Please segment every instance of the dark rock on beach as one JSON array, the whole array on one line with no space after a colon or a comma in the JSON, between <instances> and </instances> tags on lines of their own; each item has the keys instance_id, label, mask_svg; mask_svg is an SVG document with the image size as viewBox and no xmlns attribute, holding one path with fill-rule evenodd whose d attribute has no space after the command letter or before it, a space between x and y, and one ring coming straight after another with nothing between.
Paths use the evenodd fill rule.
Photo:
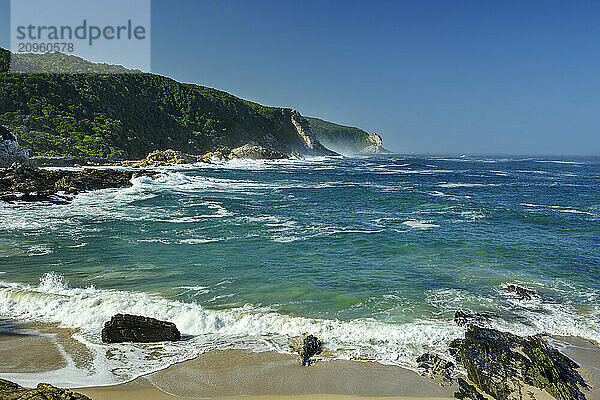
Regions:
<instances>
[{"instance_id":1,"label":"dark rock on beach","mask_svg":"<svg viewBox=\"0 0 600 400\"><path fill-rule=\"evenodd\" d=\"M425 353L416 359L418 368L423 369L428 376L433 379L437 377L441 378L443 382L444 381L452 381L452 373L454 370L455 365L451 362L446 360L435 354Z\"/></svg>"},{"instance_id":2,"label":"dark rock on beach","mask_svg":"<svg viewBox=\"0 0 600 400\"><path fill-rule=\"evenodd\" d=\"M540 336L522 337L493 329L483 328L475 326L468 326L465 339L460 342L459 349L460 361L466 370L468 378L473 383L482 391L498 400L515 400L525 398L523 392L527 389L526 385L544 390L558 400L586 400L582 390L589 388L577 370L578 365L570 359L548 345L545 339Z\"/></svg>"},{"instance_id":3,"label":"dark rock on beach","mask_svg":"<svg viewBox=\"0 0 600 400\"><path fill-rule=\"evenodd\" d=\"M520 300L532 300L532 297L536 295L536 293L532 290L528 289L515 285L511 284L506 287L507 291L515 293L518 296Z\"/></svg>"},{"instance_id":4,"label":"dark rock on beach","mask_svg":"<svg viewBox=\"0 0 600 400\"><path fill-rule=\"evenodd\" d=\"M323 347L322 343L319 339L312 335L307 335L304 339L301 347L299 351L300 358L304 367L306 365L311 366L311 357L319 354L323 351Z\"/></svg>"},{"instance_id":5,"label":"dark rock on beach","mask_svg":"<svg viewBox=\"0 0 600 400\"><path fill-rule=\"evenodd\" d=\"M32 389L24 388L14 383L0 379L0 399L5 400L92 400L86 396L63 389L57 388L48 384L40 383L37 387Z\"/></svg>"},{"instance_id":6,"label":"dark rock on beach","mask_svg":"<svg viewBox=\"0 0 600 400\"><path fill-rule=\"evenodd\" d=\"M471 385L462 378L458 378L458 391L454 393L454 397L458 399L465 400L486 400L484 396L479 392L475 386Z\"/></svg>"},{"instance_id":7,"label":"dark rock on beach","mask_svg":"<svg viewBox=\"0 0 600 400\"><path fill-rule=\"evenodd\" d=\"M176 341L181 339L181 334L174 323L162 321L152 318L127 314L115 314L110 321L106 322L102 331L102 341L106 343L138 342L143 343L166 341Z\"/></svg>"},{"instance_id":8,"label":"dark rock on beach","mask_svg":"<svg viewBox=\"0 0 600 400\"><path fill-rule=\"evenodd\" d=\"M46 201L56 203L67 203L73 195L81 192L100 189L128 187L132 185L131 180L135 172L110 169L84 169L80 171L52 170L33 168L29 166L15 163L10 168L0 168L0 200L9 202L18 201ZM141 171L136 173L151 176L156 173Z\"/></svg>"}]
</instances>

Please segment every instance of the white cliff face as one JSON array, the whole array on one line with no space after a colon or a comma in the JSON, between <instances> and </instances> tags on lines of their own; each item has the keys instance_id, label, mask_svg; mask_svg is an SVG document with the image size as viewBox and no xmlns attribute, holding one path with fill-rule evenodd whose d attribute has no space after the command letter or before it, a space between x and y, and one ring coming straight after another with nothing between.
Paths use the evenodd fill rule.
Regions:
<instances>
[{"instance_id":1,"label":"white cliff face","mask_svg":"<svg viewBox=\"0 0 600 400\"><path fill-rule=\"evenodd\" d=\"M383 148L383 142L381 136L375 133L373 133L368 136L368 141L373 144L370 144L363 149L362 148L361 153L377 154L380 153L389 153L389 151Z\"/></svg>"},{"instance_id":2,"label":"white cliff face","mask_svg":"<svg viewBox=\"0 0 600 400\"><path fill-rule=\"evenodd\" d=\"M374 145L378 146L382 146L382 140L381 136L375 133L373 133L368 136L369 141L373 142Z\"/></svg>"},{"instance_id":3,"label":"white cliff face","mask_svg":"<svg viewBox=\"0 0 600 400\"><path fill-rule=\"evenodd\" d=\"M291 120L292 123L295 127L299 135L302 139L306 147L311 150L314 150L315 146L315 143L319 143L310 126L309 122L296 110L292 111Z\"/></svg>"},{"instance_id":4,"label":"white cliff face","mask_svg":"<svg viewBox=\"0 0 600 400\"><path fill-rule=\"evenodd\" d=\"M29 154L28 150L18 144L17 139L15 134L1 127L0 128L0 167L9 167L14 162L29 163Z\"/></svg>"},{"instance_id":5,"label":"white cliff face","mask_svg":"<svg viewBox=\"0 0 600 400\"><path fill-rule=\"evenodd\" d=\"M314 133L310 125L310 122L300 114L298 110L293 110L291 114L291 121L294 126L304 145L305 149L309 154L322 155L338 155L324 146L323 146Z\"/></svg>"}]
</instances>

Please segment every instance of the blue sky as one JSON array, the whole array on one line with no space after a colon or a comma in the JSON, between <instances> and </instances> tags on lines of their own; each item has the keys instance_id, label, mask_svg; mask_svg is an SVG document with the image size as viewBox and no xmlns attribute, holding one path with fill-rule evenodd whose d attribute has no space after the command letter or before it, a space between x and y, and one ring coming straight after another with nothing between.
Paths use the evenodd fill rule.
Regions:
<instances>
[{"instance_id":1,"label":"blue sky","mask_svg":"<svg viewBox=\"0 0 600 400\"><path fill-rule=\"evenodd\" d=\"M600 155L600 2L576 1L325 1L174 1L152 0L152 71L179 80L214 87L263 104L297 108L304 114L358 127L382 134L386 147L399 152L433 153L538 154ZM0 46L9 47L8 0L0 0L0 15L4 15L7 23L0 23Z\"/></svg>"}]
</instances>

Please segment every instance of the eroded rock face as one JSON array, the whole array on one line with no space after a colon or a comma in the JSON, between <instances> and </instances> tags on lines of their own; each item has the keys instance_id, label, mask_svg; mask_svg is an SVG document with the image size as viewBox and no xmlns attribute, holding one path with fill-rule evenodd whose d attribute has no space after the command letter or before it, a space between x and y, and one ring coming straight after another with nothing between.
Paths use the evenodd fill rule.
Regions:
<instances>
[{"instance_id":1,"label":"eroded rock face","mask_svg":"<svg viewBox=\"0 0 600 400\"><path fill-rule=\"evenodd\" d=\"M4 127L0 126L0 168L6 168L16 162L28 165L33 165L29 159L29 151L18 144L17 138L14 134Z\"/></svg>"},{"instance_id":2,"label":"eroded rock face","mask_svg":"<svg viewBox=\"0 0 600 400\"><path fill-rule=\"evenodd\" d=\"M88 400L92 400L86 396L63 389L57 388L48 384L40 383L36 388L32 389L24 388L14 383L0 379L0 399L5 400Z\"/></svg>"},{"instance_id":3,"label":"eroded rock face","mask_svg":"<svg viewBox=\"0 0 600 400\"><path fill-rule=\"evenodd\" d=\"M176 341L181 339L181 334L174 323L162 321L152 318L127 314L118 314L112 317L110 321L106 322L102 331L102 341L106 343L138 342L143 343L166 341Z\"/></svg>"},{"instance_id":4,"label":"eroded rock face","mask_svg":"<svg viewBox=\"0 0 600 400\"><path fill-rule=\"evenodd\" d=\"M257 159L266 159L270 160L279 159L283 159L288 158L288 155L282 152L257 145L247 144L240 147L231 150L230 156L234 158Z\"/></svg>"},{"instance_id":5,"label":"eroded rock face","mask_svg":"<svg viewBox=\"0 0 600 400\"><path fill-rule=\"evenodd\" d=\"M305 147L304 152L308 154L321 155L336 155L338 154L324 147L313 132L309 121L301 115L299 111L295 110L292 110L291 115L291 121L301 139Z\"/></svg>"},{"instance_id":6,"label":"eroded rock face","mask_svg":"<svg viewBox=\"0 0 600 400\"><path fill-rule=\"evenodd\" d=\"M459 345L460 360L467 372L469 380L475 384L480 390L498 400L518 400L525 398L524 387L528 385L544 390L558 400L586 400L585 396L581 389L588 389L587 385L577 370L578 365L555 349L551 348L541 336L522 337L492 329L473 326L468 326L465 338Z\"/></svg>"},{"instance_id":7,"label":"eroded rock face","mask_svg":"<svg viewBox=\"0 0 600 400\"><path fill-rule=\"evenodd\" d=\"M83 169L82 171L50 170L40 169L21 164L14 164L9 168L0 168L0 200L7 201L47 201L57 203L64 203L69 201L71 197L79 192L110 188L128 187L132 185L131 180L134 175L132 171L120 171L112 169ZM154 173L143 171L139 173L150 176L154 175Z\"/></svg>"}]
</instances>

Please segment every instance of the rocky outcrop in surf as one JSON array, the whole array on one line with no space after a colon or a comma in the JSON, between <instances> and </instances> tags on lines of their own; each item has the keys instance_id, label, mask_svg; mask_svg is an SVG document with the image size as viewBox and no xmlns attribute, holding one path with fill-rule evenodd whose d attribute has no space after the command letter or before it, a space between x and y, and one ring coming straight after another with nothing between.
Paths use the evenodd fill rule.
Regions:
<instances>
[{"instance_id":1,"label":"rocky outcrop in surf","mask_svg":"<svg viewBox=\"0 0 600 400\"><path fill-rule=\"evenodd\" d=\"M113 343L134 342L145 343L165 341L176 341L181 339L181 334L174 323L159 320L152 318L142 316L126 314L115 314L110 321L106 322L101 333L102 341L106 343Z\"/></svg>"},{"instance_id":2,"label":"rocky outcrop in surf","mask_svg":"<svg viewBox=\"0 0 600 400\"><path fill-rule=\"evenodd\" d=\"M474 314L464 312L459 310L455 312L454 318L454 322L459 326L466 326L467 324L480 323L488 322L492 317L491 315L483 313L472 313Z\"/></svg>"},{"instance_id":3,"label":"rocky outcrop in surf","mask_svg":"<svg viewBox=\"0 0 600 400\"><path fill-rule=\"evenodd\" d=\"M579 366L573 361L549 345L541 335L524 337L494 329L468 325L464 338L456 343L456 358L466 370L468 379L477 389L473 390L461 384L461 391L457 392L456 398L478 398L478 390L497 400L519 400L527 398L527 392L545 391L557 400L585 400L586 397L582 390L590 389L577 370Z\"/></svg>"},{"instance_id":4,"label":"rocky outcrop in surf","mask_svg":"<svg viewBox=\"0 0 600 400\"><path fill-rule=\"evenodd\" d=\"M27 149L19 145L16 135L4 127L0 125L0 168L7 168L15 162L31 166L33 165L29 158L29 153Z\"/></svg>"},{"instance_id":5,"label":"rocky outcrop in surf","mask_svg":"<svg viewBox=\"0 0 600 400\"><path fill-rule=\"evenodd\" d=\"M41 383L35 388L25 388L6 380L0 379L0 399L7 400L88 400L92 400L88 397L65 389L61 389L48 384Z\"/></svg>"},{"instance_id":6,"label":"rocky outcrop in surf","mask_svg":"<svg viewBox=\"0 0 600 400\"><path fill-rule=\"evenodd\" d=\"M450 381L457 379L458 387L455 397L459 399L485 400L484 394L495 400L519 400L544 397L549 395L558 400L586 400L584 392L590 388L578 371L579 365L556 349L551 346L543 335L521 336L480 325L490 326L493 316L486 314L469 313L457 311L454 317L456 324L467 328L464 337L451 342L448 347L448 354L466 372L466 376L455 376L454 364L435 354L424 354L417 359L417 365L432 379L440 379Z\"/></svg>"},{"instance_id":7,"label":"rocky outcrop in surf","mask_svg":"<svg viewBox=\"0 0 600 400\"><path fill-rule=\"evenodd\" d=\"M135 172L129 171L121 171L113 169L84 169L80 171L60 170L50 170L35 168L26 165L14 163L10 168L0 168L0 201L12 202L17 201L29 202L34 201L46 201L56 203L66 203L71 200L72 196L81 192L102 189L127 187L131 186L134 174L152 176L156 173L145 171Z\"/></svg>"},{"instance_id":8,"label":"rocky outcrop in surf","mask_svg":"<svg viewBox=\"0 0 600 400\"><path fill-rule=\"evenodd\" d=\"M185 164L190 164L199 162L210 163L215 159L224 160L231 160L236 158L253 159L271 160L302 157L298 152L286 153L254 143L249 143L231 150L223 149L217 150L201 155L194 155L171 149L163 150L159 150L149 153L147 157L141 160L123 161L116 162L115 165L138 168L142 167L152 167Z\"/></svg>"},{"instance_id":9,"label":"rocky outcrop in surf","mask_svg":"<svg viewBox=\"0 0 600 400\"><path fill-rule=\"evenodd\" d=\"M532 298L536 295L535 291L528 289L513 284L509 284L506 288L508 292L512 292L513 293L521 300L532 300Z\"/></svg>"},{"instance_id":10,"label":"rocky outcrop in surf","mask_svg":"<svg viewBox=\"0 0 600 400\"><path fill-rule=\"evenodd\" d=\"M288 158L292 155L275 150L271 149L261 146L253 144L247 144L231 150L230 156L233 158L256 159L264 159L268 160L283 159Z\"/></svg>"}]
</instances>

